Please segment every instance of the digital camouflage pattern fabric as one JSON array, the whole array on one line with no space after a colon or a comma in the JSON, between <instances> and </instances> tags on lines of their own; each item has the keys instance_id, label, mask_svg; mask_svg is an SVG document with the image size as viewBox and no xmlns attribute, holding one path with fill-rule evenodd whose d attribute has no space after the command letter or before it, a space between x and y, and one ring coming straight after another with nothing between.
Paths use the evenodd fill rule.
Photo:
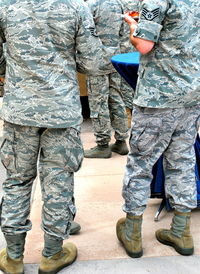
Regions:
<instances>
[{"instance_id":1,"label":"digital camouflage pattern fabric","mask_svg":"<svg viewBox=\"0 0 200 274\"><path fill-rule=\"evenodd\" d=\"M122 97L126 107L127 108L132 110L133 106L133 99L135 90L128 84L124 78L122 78L121 81L121 91ZM129 27L127 23L123 24L123 33L124 33L121 38L120 47L120 52L122 53L126 53L135 51L135 49L131 43L130 44L129 33ZM121 3L123 7L123 12L132 11L138 11L139 9L139 0L119 0Z\"/></svg>"},{"instance_id":2,"label":"digital camouflage pattern fabric","mask_svg":"<svg viewBox=\"0 0 200 274\"><path fill-rule=\"evenodd\" d=\"M128 130L126 114L125 110L125 106L120 93L121 82L121 78L117 72L112 72L114 73L104 75L94 76L87 76L88 86L88 95L90 110L90 115L92 122L97 144L102 145L108 144L111 141L112 127L114 131L114 136L116 140L125 140L128 136Z\"/></svg>"},{"instance_id":3,"label":"digital camouflage pattern fabric","mask_svg":"<svg viewBox=\"0 0 200 274\"><path fill-rule=\"evenodd\" d=\"M133 36L156 42L155 47L151 52L145 55L141 56L140 63L138 83L134 98L134 104L145 107L174 108L188 107L199 104L200 100L200 60L199 56L200 48L200 37L199 33L200 17L200 0L144 0L140 2L140 17L138 25Z\"/></svg>"},{"instance_id":4,"label":"digital camouflage pattern fabric","mask_svg":"<svg viewBox=\"0 0 200 274\"><path fill-rule=\"evenodd\" d=\"M64 128L67 127L78 127L82 121L79 90L76 73L77 69L81 72L92 74L98 73L102 66L104 72L106 66L105 62L112 56L104 50L98 37L95 32L94 23L90 12L87 5L81 0L43 0L39 1L13 0L0 0L0 75L3 75L5 71L5 63L2 59L3 49L2 45L6 42L7 46L6 57L7 66L6 76L5 93L1 117L5 120L11 123L40 127ZM110 49L113 55L114 50Z\"/></svg>"},{"instance_id":5,"label":"digital camouflage pattern fabric","mask_svg":"<svg viewBox=\"0 0 200 274\"><path fill-rule=\"evenodd\" d=\"M34 127L15 125L5 122L4 127L4 141L1 150L1 159L8 172L9 178L3 186L4 194L2 202L1 223L2 231L7 234L17 234L26 232L31 229L31 222L28 218L30 213L30 203L32 186L37 174L37 166L38 152L40 148L40 157L39 155L40 166L39 170L42 194L42 200L44 201L42 213L42 225L44 232L53 237L58 237L62 239L66 238L69 233L69 228L75 212L75 206L73 201L74 183L74 174L80 167L83 157L83 150L78 131L72 128L60 129L49 128L45 129Z\"/></svg>"},{"instance_id":6,"label":"digital camouflage pattern fabric","mask_svg":"<svg viewBox=\"0 0 200 274\"><path fill-rule=\"evenodd\" d=\"M200 117L199 109L199 105L191 107L186 108L168 109L149 108L139 107L134 107L130 143L131 151L128 156L123 185L123 196L125 200L125 204L123 208L125 212L138 216L144 213L150 194L150 185L153 177L152 172L153 166L163 153L163 164L165 176L165 192L170 201L171 206L181 212L188 212L196 207L197 201L196 197L197 193L195 175L195 156L194 145L196 136L198 129Z\"/></svg>"},{"instance_id":7,"label":"digital camouflage pattern fabric","mask_svg":"<svg viewBox=\"0 0 200 274\"><path fill-rule=\"evenodd\" d=\"M138 24L133 35L137 37L155 42L153 49L148 53L141 56L139 70L139 77L134 97L133 115L130 142L130 151L128 155L123 184L123 196L125 200L124 211L133 215L142 215L146 207L150 194L150 185L153 177L152 172L153 166L163 154L163 164L165 176L165 192L173 208L181 212L189 212L196 207L195 155L194 148L195 139L198 131L200 119L200 66L199 51L200 47L199 24L200 5L199 1L193 0L180 1L168 0L141 0L139 4L139 10L140 14Z\"/></svg>"},{"instance_id":8,"label":"digital camouflage pattern fabric","mask_svg":"<svg viewBox=\"0 0 200 274\"><path fill-rule=\"evenodd\" d=\"M68 236L71 222L75 213L75 209L73 193L74 189L74 173L80 168L83 157L83 150L80 138L80 125L82 121L80 98L76 70L90 74L100 73L101 65L105 71L105 63L111 55L103 46L95 31L94 23L88 6L81 0L34 0L24 1L12 0L6 1L0 0L0 76L5 77L5 92L1 117L4 121L4 129L3 142L1 146L1 159L7 170L7 177L3 185L4 195L2 200L0 212L1 216L1 228L5 236L16 236L26 232L31 229L31 223L29 219L32 186L39 169L43 202L42 221L42 227L46 235L54 240L61 241ZM16 258L23 255L15 254ZM7 249L11 248L7 242Z\"/></svg>"},{"instance_id":9,"label":"digital camouflage pattern fabric","mask_svg":"<svg viewBox=\"0 0 200 274\"><path fill-rule=\"evenodd\" d=\"M113 49L113 55L123 52L127 52L133 50L133 46L129 43L129 29L123 19L122 15L126 11L131 10L135 8L135 3L139 0L134 1L126 0L88 0L86 1L91 11L95 24L97 33L101 40L104 46L108 49ZM115 70L111 63L109 58L108 62L110 62L108 73L114 72ZM105 68L105 74L106 72L106 66Z\"/></svg>"},{"instance_id":10,"label":"digital camouflage pattern fabric","mask_svg":"<svg viewBox=\"0 0 200 274\"><path fill-rule=\"evenodd\" d=\"M127 115L126 117L125 107L122 93L127 94L129 101L133 100L129 97L133 97L133 91L127 83L122 82L121 76L117 73L109 58L108 60L109 64L102 75L87 77L88 94L90 110L90 116L92 120L96 141L98 145L104 145L109 143L111 139L111 131L113 127L116 140L125 140L128 136ZM127 8L124 4L123 0L87 0L87 3L92 13L97 33L103 44L108 50L114 49L113 54L120 53L122 48L128 50L132 47L128 38L128 31L126 23L123 20L122 15Z\"/></svg>"}]
</instances>

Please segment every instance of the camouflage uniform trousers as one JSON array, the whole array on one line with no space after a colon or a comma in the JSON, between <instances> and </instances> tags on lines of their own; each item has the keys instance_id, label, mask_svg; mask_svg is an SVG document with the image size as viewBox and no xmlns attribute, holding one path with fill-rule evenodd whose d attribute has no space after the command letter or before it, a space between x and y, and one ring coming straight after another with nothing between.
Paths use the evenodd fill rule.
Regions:
<instances>
[{"instance_id":1,"label":"camouflage uniform trousers","mask_svg":"<svg viewBox=\"0 0 200 274\"><path fill-rule=\"evenodd\" d=\"M134 106L130 142L130 149L125 170L122 194L125 201L123 208L124 211L133 215L140 215L144 212L150 196L150 186L152 179L152 167L163 153L163 162L165 177L165 192L169 200L172 207L181 212L188 212L196 207L197 199L197 194L195 176L195 164L196 160L194 148L195 138L196 138L200 119L200 105L191 107L175 109L162 109L138 107Z\"/></svg>"},{"instance_id":2,"label":"camouflage uniform trousers","mask_svg":"<svg viewBox=\"0 0 200 274\"><path fill-rule=\"evenodd\" d=\"M3 185L4 195L2 200L0 213L1 227L3 233L8 235L13 235L26 232L30 230L32 226L31 222L29 218L31 202L31 193L34 180L37 175L37 163L39 160L39 172L41 185L43 205L42 212L42 228L47 235L51 238L57 237L64 239L68 237L69 232L69 228L75 214L75 206L73 201L74 189L74 172L80 168L83 157L83 150L81 141L77 130L73 128L42 128L16 125L4 122L4 137L1 149L1 159L3 164L7 170L7 178Z\"/></svg>"},{"instance_id":3,"label":"camouflage uniform trousers","mask_svg":"<svg viewBox=\"0 0 200 274\"><path fill-rule=\"evenodd\" d=\"M133 88L127 83L125 79L122 78L121 81L121 90L122 98L126 107L127 108L132 110L133 106L133 102L134 92L135 92Z\"/></svg>"},{"instance_id":4,"label":"camouflage uniform trousers","mask_svg":"<svg viewBox=\"0 0 200 274\"><path fill-rule=\"evenodd\" d=\"M110 142L111 138L112 128L114 131L114 136L116 140L125 140L128 136L128 130L127 117L125 107L120 91L121 83L121 79L120 75L116 72L105 75L97 76L88 76L87 80L88 94L89 103L90 111L90 115L92 122L97 144L102 145L106 144Z\"/></svg>"}]
</instances>

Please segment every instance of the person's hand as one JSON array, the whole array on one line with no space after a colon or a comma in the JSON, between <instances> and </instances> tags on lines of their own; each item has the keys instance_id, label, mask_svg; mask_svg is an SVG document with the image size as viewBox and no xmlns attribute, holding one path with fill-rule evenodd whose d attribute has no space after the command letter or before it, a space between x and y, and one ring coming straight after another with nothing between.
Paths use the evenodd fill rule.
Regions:
<instances>
[{"instance_id":1,"label":"person's hand","mask_svg":"<svg viewBox=\"0 0 200 274\"><path fill-rule=\"evenodd\" d=\"M132 35L137 25L137 21L133 19L133 17L129 15L129 12L128 12L124 14L124 19L127 24L128 22L128 24L130 28L130 32Z\"/></svg>"},{"instance_id":2,"label":"person's hand","mask_svg":"<svg viewBox=\"0 0 200 274\"><path fill-rule=\"evenodd\" d=\"M0 82L4 83L5 79L4 77L0 77Z\"/></svg>"}]
</instances>

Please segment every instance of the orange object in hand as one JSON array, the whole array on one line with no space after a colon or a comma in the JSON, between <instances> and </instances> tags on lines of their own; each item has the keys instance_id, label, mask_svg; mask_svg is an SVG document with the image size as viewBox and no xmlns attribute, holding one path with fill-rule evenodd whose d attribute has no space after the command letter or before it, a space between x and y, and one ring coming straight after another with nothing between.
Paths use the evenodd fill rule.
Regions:
<instances>
[{"instance_id":1,"label":"orange object in hand","mask_svg":"<svg viewBox=\"0 0 200 274\"><path fill-rule=\"evenodd\" d=\"M135 11L131 11L127 14L132 17L133 17L134 20L138 21L139 17L139 12Z\"/></svg>"}]
</instances>

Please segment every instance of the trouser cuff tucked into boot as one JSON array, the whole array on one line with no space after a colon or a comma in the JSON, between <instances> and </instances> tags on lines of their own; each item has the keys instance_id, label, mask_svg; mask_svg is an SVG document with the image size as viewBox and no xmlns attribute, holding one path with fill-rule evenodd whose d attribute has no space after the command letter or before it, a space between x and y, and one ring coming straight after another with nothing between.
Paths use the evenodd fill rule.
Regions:
<instances>
[{"instance_id":1,"label":"trouser cuff tucked into boot","mask_svg":"<svg viewBox=\"0 0 200 274\"><path fill-rule=\"evenodd\" d=\"M10 235L4 234L5 240L6 238L7 248L7 253L9 257L13 259L17 259L22 257L24 252L24 247L25 243L26 233L20 233L22 234Z\"/></svg>"},{"instance_id":2,"label":"trouser cuff tucked into boot","mask_svg":"<svg viewBox=\"0 0 200 274\"><path fill-rule=\"evenodd\" d=\"M190 233L190 212L186 213L175 211L174 216L172 220L171 227L170 229L160 229L156 231L156 237L159 242L166 245L172 246L179 254L184 255L192 255L194 251L193 239L191 234Z\"/></svg>"},{"instance_id":3,"label":"trouser cuff tucked into boot","mask_svg":"<svg viewBox=\"0 0 200 274\"><path fill-rule=\"evenodd\" d=\"M70 242L66 243L62 246L62 250L56 254L50 257L48 257L42 256L40 263L39 270L38 274L55 274L57 273L62 269L73 263L76 259L77 255L77 250L76 246L72 243L68 243Z\"/></svg>"},{"instance_id":4,"label":"trouser cuff tucked into boot","mask_svg":"<svg viewBox=\"0 0 200 274\"><path fill-rule=\"evenodd\" d=\"M142 219L142 215L140 216L130 216L128 213L126 218L121 218L117 223L116 230L117 236L119 240L122 244L126 251L129 256L135 258L141 257L143 255L142 242L141 231Z\"/></svg>"},{"instance_id":5,"label":"trouser cuff tucked into boot","mask_svg":"<svg viewBox=\"0 0 200 274\"><path fill-rule=\"evenodd\" d=\"M42 254L45 257L50 257L58 253L62 250L63 240L63 239L50 236L50 235L45 234L44 237L44 248Z\"/></svg>"}]
</instances>

